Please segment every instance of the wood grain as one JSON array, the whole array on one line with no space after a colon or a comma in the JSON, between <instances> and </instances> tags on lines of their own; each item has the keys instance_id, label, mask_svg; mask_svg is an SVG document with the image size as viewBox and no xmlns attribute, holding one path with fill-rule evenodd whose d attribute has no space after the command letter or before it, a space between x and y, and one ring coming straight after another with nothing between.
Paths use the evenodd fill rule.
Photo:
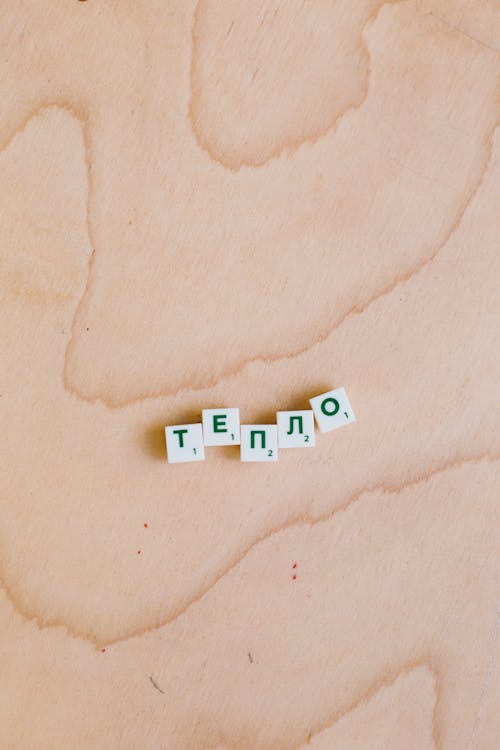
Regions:
<instances>
[{"instance_id":1,"label":"wood grain","mask_svg":"<svg viewBox=\"0 0 500 750\"><path fill-rule=\"evenodd\" d=\"M332 748L346 750L497 750L500 740L500 590L498 276L500 142L498 111L500 13L497 2L456 0L257 2L66 2L4 4L0 10L2 111L0 117L1 388L2 448L0 747L4 748L165 748L195 750ZM163 425L196 420L204 406L240 406L243 421L273 421L275 410L306 407L309 396L344 384L358 418L354 427L319 437L314 451L283 451L276 465L241 464L234 449L210 449L205 463L170 467L165 460Z\"/></svg>"}]
</instances>

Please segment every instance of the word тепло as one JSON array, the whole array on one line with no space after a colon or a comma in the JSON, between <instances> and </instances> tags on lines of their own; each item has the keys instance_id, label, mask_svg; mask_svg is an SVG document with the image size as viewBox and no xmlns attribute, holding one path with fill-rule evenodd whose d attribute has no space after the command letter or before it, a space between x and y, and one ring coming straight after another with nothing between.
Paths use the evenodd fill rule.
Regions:
<instances>
[{"instance_id":1,"label":"word \u0442\u0435\u043f\u043b\u043e","mask_svg":"<svg viewBox=\"0 0 500 750\"><path fill-rule=\"evenodd\" d=\"M355 421L357 421L344 388L338 388L310 399L311 410L281 411L277 412L276 424L240 424L239 408L202 409L202 423L165 426L168 463L181 463L205 460L205 447L236 445L240 445L240 458L242 462L257 462L278 461L278 449L297 448L312 448L315 444L314 419L321 433L325 433Z\"/></svg>"}]
</instances>

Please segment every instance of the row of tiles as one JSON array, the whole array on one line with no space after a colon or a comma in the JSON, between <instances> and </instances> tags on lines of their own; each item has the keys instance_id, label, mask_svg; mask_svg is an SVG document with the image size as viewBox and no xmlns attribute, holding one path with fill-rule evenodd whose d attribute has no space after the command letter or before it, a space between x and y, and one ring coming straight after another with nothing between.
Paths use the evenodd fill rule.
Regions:
<instances>
[{"instance_id":1,"label":"row of tiles","mask_svg":"<svg viewBox=\"0 0 500 750\"><path fill-rule=\"evenodd\" d=\"M337 388L310 399L311 410L278 411L276 424L240 424L239 408L206 409L202 410L202 423L178 425L165 427L167 453L168 463L181 463L205 460L205 446L240 445L240 457L242 462L262 462L278 460L278 449L295 448L310 448L315 446L314 418L321 432L328 432L356 420L355 416L344 388Z\"/></svg>"}]
</instances>

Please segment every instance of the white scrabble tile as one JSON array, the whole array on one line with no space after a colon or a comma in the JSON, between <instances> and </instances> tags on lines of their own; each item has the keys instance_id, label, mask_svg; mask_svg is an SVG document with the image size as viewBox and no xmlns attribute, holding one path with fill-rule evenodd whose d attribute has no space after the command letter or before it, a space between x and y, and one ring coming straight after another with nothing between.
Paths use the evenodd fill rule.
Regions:
<instances>
[{"instance_id":1,"label":"white scrabble tile","mask_svg":"<svg viewBox=\"0 0 500 750\"><path fill-rule=\"evenodd\" d=\"M171 426L166 426L165 429L168 463L174 463L200 461L205 460L203 439L202 424L187 424Z\"/></svg>"},{"instance_id":2,"label":"white scrabble tile","mask_svg":"<svg viewBox=\"0 0 500 750\"><path fill-rule=\"evenodd\" d=\"M265 425L242 425L240 430L241 440L240 457L242 462L249 462L254 461L259 462L274 461L278 461L278 450L277 425L263 424Z\"/></svg>"},{"instance_id":3,"label":"white scrabble tile","mask_svg":"<svg viewBox=\"0 0 500 750\"><path fill-rule=\"evenodd\" d=\"M203 436L205 446L215 446L240 445L240 420L238 408L223 408L219 409L202 409Z\"/></svg>"},{"instance_id":4,"label":"white scrabble tile","mask_svg":"<svg viewBox=\"0 0 500 750\"><path fill-rule=\"evenodd\" d=\"M356 418L350 404L344 388L338 388L310 399L310 404L314 412L315 417L319 430L323 433L356 421Z\"/></svg>"},{"instance_id":5,"label":"white scrabble tile","mask_svg":"<svg viewBox=\"0 0 500 750\"><path fill-rule=\"evenodd\" d=\"M277 412L277 417L278 439L279 448L291 448L314 447L315 443L314 426L314 414L312 410L306 410L302 411L283 411Z\"/></svg>"}]
</instances>

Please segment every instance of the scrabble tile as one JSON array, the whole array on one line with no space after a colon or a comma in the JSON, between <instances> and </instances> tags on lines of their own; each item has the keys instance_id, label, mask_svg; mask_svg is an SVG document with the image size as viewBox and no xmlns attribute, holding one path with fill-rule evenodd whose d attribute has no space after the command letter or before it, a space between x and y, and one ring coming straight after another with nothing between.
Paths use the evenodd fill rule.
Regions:
<instances>
[{"instance_id":1,"label":"scrabble tile","mask_svg":"<svg viewBox=\"0 0 500 750\"><path fill-rule=\"evenodd\" d=\"M302 411L283 411L277 412L277 417L278 439L279 448L291 448L314 447L315 443L314 426L314 414L312 410L306 410Z\"/></svg>"},{"instance_id":2,"label":"scrabble tile","mask_svg":"<svg viewBox=\"0 0 500 750\"><path fill-rule=\"evenodd\" d=\"M203 409L202 413L203 435L205 446L215 446L240 445L240 420L238 408L221 408L219 409Z\"/></svg>"},{"instance_id":3,"label":"scrabble tile","mask_svg":"<svg viewBox=\"0 0 500 750\"><path fill-rule=\"evenodd\" d=\"M265 424L263 425L241 425L240 435L241 439L240 457L242 462L249 462L254 461L259 462L274 461L278 461L278 450L277 429L276 425Z\"/></svg>"},{"instance_id":4,"label":"scrabble tile","mask_svg":"<svg viewBox=\"0 0 500 750\"><path fill-rule=\"evenodd\" d=\"M310 399L310 403L314 413L319 430L323 433L356 421L356 418L350 404L344 388L338 388Z\"/></svg>"},{"instance_id":5,"label":"scrabble tile","mask_svg":"<svg viewBox=\"0 0 500 750\"><path fill-rule=\"evenodd\" d=\"M173 463L201 461L205 460L204 450L202 424L182 424L184 425L166 426L165 429L168 463Z\"/></svg>"}]
</instances>

